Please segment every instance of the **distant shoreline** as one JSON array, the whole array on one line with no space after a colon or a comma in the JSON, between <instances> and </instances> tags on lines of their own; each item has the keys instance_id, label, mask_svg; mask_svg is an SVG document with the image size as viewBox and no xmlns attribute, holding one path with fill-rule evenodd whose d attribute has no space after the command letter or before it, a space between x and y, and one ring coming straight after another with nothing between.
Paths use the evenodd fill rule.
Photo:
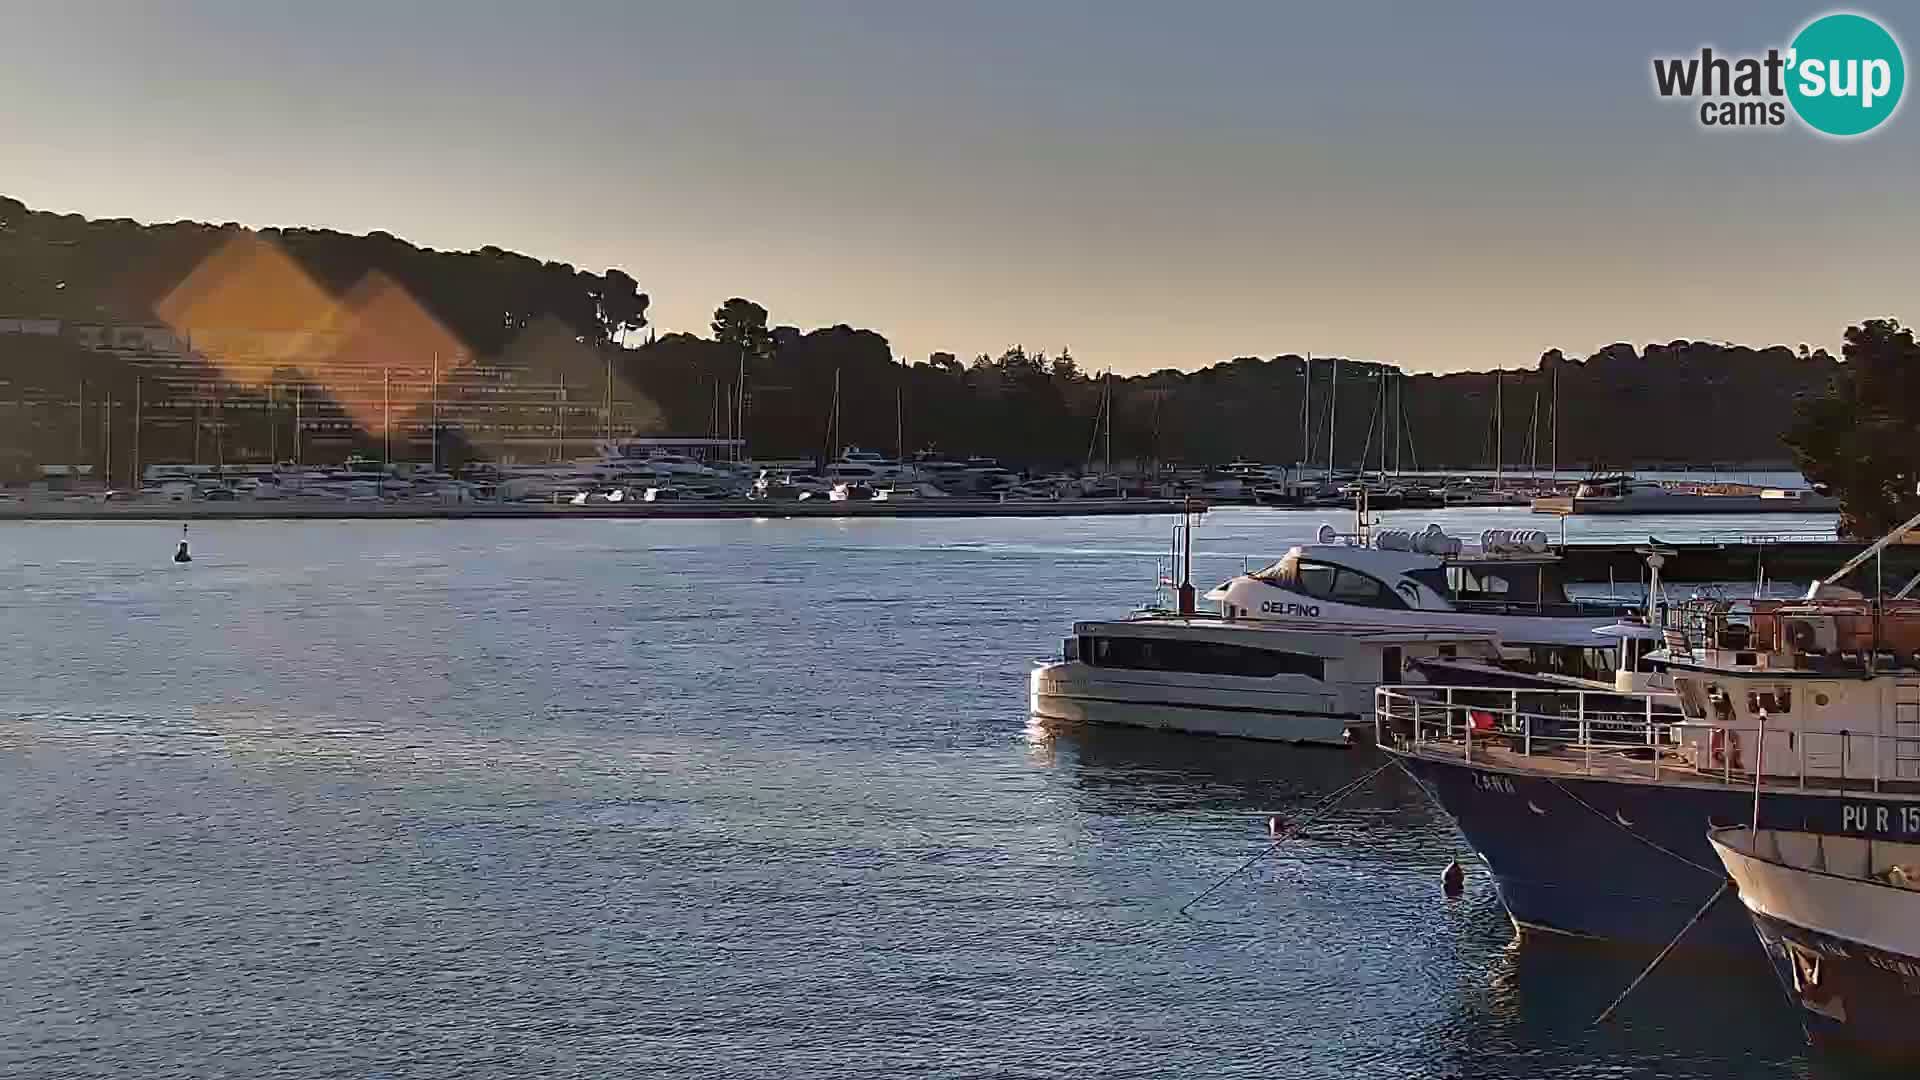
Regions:
<instances>
[{"instance_id":1,"label":"distant shoreline","mask_svg":"<svg viewBox=\"0 0 1920 1080\"><path fill-rule=\"evenodd\" d=\"M926 498L913 500L772 502L752 500L696 500L583 505L534 503L407 504L342 501L277 500L256 502L69 502L62 500L33 500L0 503L0 521L70 521L421 520L551 520L555 519L638 520L791 518L798 519L941 517L1052 517L1174 514L1180 512L1181 501L1149 498L1033 500L989 500L954 498Z\"/></svg>"}]
</instances>

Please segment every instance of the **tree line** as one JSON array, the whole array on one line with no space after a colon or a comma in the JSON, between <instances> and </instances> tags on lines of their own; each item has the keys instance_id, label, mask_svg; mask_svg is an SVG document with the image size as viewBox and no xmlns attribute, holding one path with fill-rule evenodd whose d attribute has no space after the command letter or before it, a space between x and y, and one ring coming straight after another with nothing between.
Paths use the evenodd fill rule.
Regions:
<instances>
[{"instance_id":1,"label":"tree line","mask_svg":"<svg viewBox=\"0 0 1920 1080\"><path fill-rule=\"evenodd\" d=\"M1280 354L1229 359L1197 370L1106 376L1097 359L1012 345L989 352L902 358L880 333L843 324L808 330L779 324L763 306L738 296L720 303L706 332L653 335L647 293L619 268L596 273L491 247L469 252L436 252L379 232L360 237L312 229L262 229L185 222L157 225L31 211L16 200L0 198L0 316L49 316L74 321L154 322L170 304L201 303L208 288L232 288L241 301L231 318L297 325L312 316L286 297L307 287L259 288L264 255L244 263L247 287L202 281L237 243L260 245L321 296L351 297L370 280L390 283L462 351L467 365L505 370L504 382L546 380L562 386L573 431L598 422L624 433L744 435L755 457L817 457L850 444L909 453L930 445L949 455L989 455L1021 468L1098 468L1106 453L1125 462L1218 463L1237 458L1356 467L1448 468L1549 466L1596 468L1659 464L1782 463L1798 450L1783 440L1796 421L1795 400L1820 397L1841 372L1840 362L1822 350L1778 345L1761 348L1696 341L1604 345L1577 359L1555 350L1510 369L1427 375L1364 359ZM0 399L57 398L82 378L128 395L133 372L123 360L66 342L0 334ZM43 409L0 419L0 455L46 461L74 442L69 420ZM260 402L233 423L265 429L285 408L262 387L235 386L232 400ZM490 456L486 440L456 431L447 436L460 457ZM237 446L266 447L275 436L257 429L230 435ZM554 423L553 407L531 404L524 428ZM828 430L838 384L838 432Z\"/></svg>"}]
</instances>

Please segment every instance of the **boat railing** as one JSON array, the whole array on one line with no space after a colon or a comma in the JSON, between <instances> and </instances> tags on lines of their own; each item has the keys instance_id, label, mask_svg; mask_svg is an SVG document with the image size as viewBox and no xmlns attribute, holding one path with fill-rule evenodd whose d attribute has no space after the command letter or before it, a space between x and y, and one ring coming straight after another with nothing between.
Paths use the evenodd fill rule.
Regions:
<instances>
[{"instance_id":1,"label":"boat railing","mask_svg":"<svg viewBox=\"0 0 1920 1080\"><path fill-rule=\"evenodd\" d=\"M1868 731L1805 729L1791 721L1739 723L1691 719L1679 712L1672 694L1587 690L1413 684L1378 687L1375 704L1375 740L1381 745L1525 768L1530 764L1582 775L1643 775L1652 780L1688 778L1751 786L1758 769L1767 788L1834 791L1920 790L1920 738Z\"/></svg>"}]
</instances>

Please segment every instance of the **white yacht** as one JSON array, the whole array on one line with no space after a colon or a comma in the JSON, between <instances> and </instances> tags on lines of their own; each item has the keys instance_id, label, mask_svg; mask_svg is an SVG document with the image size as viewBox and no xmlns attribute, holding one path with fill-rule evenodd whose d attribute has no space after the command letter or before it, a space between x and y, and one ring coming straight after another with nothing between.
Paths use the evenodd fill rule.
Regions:
<instances>
[{"instance_id":1,"label":"white yacht","mask_svg":"<svg viewBox=\"0 0 1920 1080\"><path fill-rule=\"evenodd\" d=\"M1368 724L1377 685L1421 678L1411 664L1423 658L1462 656L1497 657L1497 643L1484 633L1463 632L1406 621L1394 626L1325 619L1306 624L1241 618L1238 607L1223 606L1219 613L1198 613L1191 581L1191 517L1185 513L1176 529L1176 546L1158 579L1159 590L1172 587L1171 566L1182 565L1176 611L1157 606L1122 620L1077 622L1059 660L1039 665L1030 675L1030 710L1039 718L1072 722L1105 723L1277 741L1346 746L1350 729Z\"/></svg>"},{"instance_id":2,"label":"white yacht","mask_svg":"<svg viewBox=\"0 0 1920 1080\"><path fill-rule=\"evenodd\" d=\"M1308 628L1329 623L1381 630L1422 629L1499 640L1509 661L1526 661L1574 676L1612 683L1617 665L1615 638L1597 635L1594 630L1623 613L1619 603L1575 601L1567 596L1559 556L1550 550L1544 532L1487 530L1474 546L1446 534L1436 524L1419 533L1389 530L1340 535L1329 525L1321 526L1316 544L1295 546L1270 566L1232 579L1207 593L1225 618Z\"/></svg>"},{"instance_id":3,"label":"white yacht","mask_svg":"<svg viewBox=\"0 0 1920 1080\"><path fill-rule=\"evenodd\" d=\"M902 478L911 471L899 463L876 452L863 450L856 446L850 446L844 450L840 458L826 465L821 473L828 482L873 485Z\"/></svg>"},{"instance_id":4,"label":"white yacht","mask_svg":"<svg viewBox=\"0 0 1920 1080\"><path fill-rule=\"evenodd\" d=\"M942 498L947 496L946 492L933 484L924 482L915 483L900 481L896 481L874 489L872 495L874 501L892 502L930 498Z\"/></svg>"},{"instance_id":5,"label":"white yacht","mask_svg":"<svg viewBox=\"0 0 1920 1080\"><path fill-rule=\"evenodd\" d=\"M1039 666L1030 675L1030 710L1039 718L1077 723L1104 723L1265 740L1343 746L1349 744L1349 730L1371 721L1376 686L1406 680L1406 661L1423 656L1492 653L1494 643L1452 633L1322 624L1308 628L1161 612L1124 620L1077 622L1059 660Z\"/></svg>"}]
</instances>

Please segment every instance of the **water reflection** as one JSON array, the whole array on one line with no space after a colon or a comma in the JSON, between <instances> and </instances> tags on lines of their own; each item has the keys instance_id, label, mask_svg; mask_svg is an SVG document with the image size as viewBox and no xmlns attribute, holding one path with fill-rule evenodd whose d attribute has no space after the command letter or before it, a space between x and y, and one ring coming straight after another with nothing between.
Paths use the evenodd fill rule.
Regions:
<instances>
[{"instance_id":1,"label":"water reflection","mask_svg":"<svg viewBox=\"0 0 1920 1080\"><path fill-rule=\"evenodd\" d=\"M1357 826L1425 837L1450 824L1407 776L1375 750L1360 746L1344 749L1200 736L1128 727L1075 724L1034 716L1028 726L1030 746L1045 748L1046 760L1072 778L1090 810L1145 813L1166 811L1250 820L1262 829L1274 814L1286 825L1292 813L1308 808L1349 783L1378 773L1340 802Z\"/></svg>"}]
</instances>

